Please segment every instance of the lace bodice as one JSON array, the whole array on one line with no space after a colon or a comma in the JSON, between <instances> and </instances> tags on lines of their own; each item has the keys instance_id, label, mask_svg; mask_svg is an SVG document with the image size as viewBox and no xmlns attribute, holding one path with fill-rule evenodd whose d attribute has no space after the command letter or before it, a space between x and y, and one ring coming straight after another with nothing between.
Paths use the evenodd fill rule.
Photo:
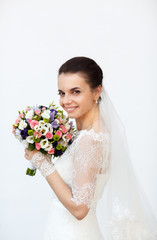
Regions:
<instances>
[{"instance_id":1,"label":"lace bodice","mask_svg":"<svg viewBox=\"0 0 157 240\"><path fill-rule=\"evenodd\" d=\"M104 134L102 133L97 133L92 129L90 130L83 130L78 132L72 144L67 149L61 157L54 161L55 168L65 182L72 190L72 196L71 200L75 202L77 205L84 204L90 208L86 217L79 221L65 208L55 195L53 200L51 213L45 240L54 239L83 240L104 240L108 239L119 240L156 240L156 233L148 232L144 223L145 216L143 214L141 218L137 218L133 211L117 198L115 197L108 207L111 207L110 212L105 207L100 200L98 205L98 200L100 199L105 188L108 189L107 183L110 175L110 163L111 141L109 133ZM103 200L104 194L102 198Z\"/></svg>"},{"instance_id":2,"label":"lace bodice","mask_svg":"<svg viewBox=\"0 0 157 240\"><path fill-rule=\"evenodd\" d=\"M101 133L97 133L92 129L90 130L82 130L77 133L74 141L68 148L62 156L55 161L55 167L67 185L71 186L73 196L71 200L75 202L77 205L82 204L86 204L90 208L95 209L97 201L100 198L104 188L107 181L107 171L109 164L110 141L110 137L108 133L105 134ZM101 156L105 153L105 158Z\"/></svg>"}]
</instances>

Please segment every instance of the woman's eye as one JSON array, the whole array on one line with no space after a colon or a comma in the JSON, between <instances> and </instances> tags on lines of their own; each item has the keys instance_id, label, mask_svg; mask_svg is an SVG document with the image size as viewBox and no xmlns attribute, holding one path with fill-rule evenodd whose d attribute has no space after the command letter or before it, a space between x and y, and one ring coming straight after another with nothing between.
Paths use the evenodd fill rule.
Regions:
<instances>
[{"instance_id":1,"label":"woman's eye","mask_svg":"<svg viewBox=\"0 0 157 240\"><path fill-rule=\"evenodd\" d=\"M80 93L80 91L78 90L74 90L73 93L76 94Z\"/></svg>"},{"instance_id":2,"label":"woman's eye","mask_svg":"<svg viewBox=\"0 0 157 240\"><path fill-rule=\"evenodd\" d=\"M63 96L65 94L62 92L58 92L58 95Z\"/></svg>"}]
</instances>

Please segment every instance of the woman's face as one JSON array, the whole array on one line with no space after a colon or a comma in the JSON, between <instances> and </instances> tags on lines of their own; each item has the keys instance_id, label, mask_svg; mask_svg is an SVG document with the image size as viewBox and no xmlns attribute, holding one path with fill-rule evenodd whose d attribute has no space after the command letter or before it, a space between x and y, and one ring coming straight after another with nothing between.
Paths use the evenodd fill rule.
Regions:
<instances>
[{"instance_id":1,"label":"woman's face","mask_svg":"<svg viewBox=\"0 0 157 240\"><path fill-rule=\"evenodd\" d=\"M69 117L72 118L79 119L83 118L87 116L96 104L95 105L95 100L98 99L97 94L95 91L91 91L89 85L85 80L85 79L82 74L76 73L63 73L59 75L58 80L58 90L60 97L60 104L65 111L67 112Z\"/></svg>"}]
</instances>

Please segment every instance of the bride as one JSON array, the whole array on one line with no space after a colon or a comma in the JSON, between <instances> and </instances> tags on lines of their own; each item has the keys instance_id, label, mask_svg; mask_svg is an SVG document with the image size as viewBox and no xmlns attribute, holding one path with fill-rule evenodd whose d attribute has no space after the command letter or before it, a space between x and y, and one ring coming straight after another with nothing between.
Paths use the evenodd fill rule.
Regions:
<instances>
[{"instance_id":1,"label":"bride","mask_svg":"<svg viewBox=\"0 0 157 240\"><path fill-rule=\"evenodd\" d=\"M46 179L53 191L54 197L51 206L50 214L44 240L157 240L157 224L150 207L142 191L140 184L137 179L132 165L129 156L126 137L124 128L103 85L103 73L101 69L95 61L86 57L76 57L67 61L60 67L58 75L58 93L60 96L60 104L67 113L69 117L75 119L76 123L77 131L74 141L67 149L62 156L54 162L47 156L36 150L32 151L25 149L25 158L30 161L37 168Z\"/></svg>"}]
</instances>

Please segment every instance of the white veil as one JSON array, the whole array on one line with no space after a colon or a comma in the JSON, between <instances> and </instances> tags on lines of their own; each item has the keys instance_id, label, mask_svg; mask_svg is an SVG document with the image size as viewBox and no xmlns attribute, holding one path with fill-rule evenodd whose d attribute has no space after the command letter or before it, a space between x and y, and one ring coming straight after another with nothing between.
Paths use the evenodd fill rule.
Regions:
<instances>
[{"instance_id":1,"label":"white veil","mask_svg":"<svg viewBox=\"0 0 157 240\"><path fill-rule=\"evenodd\" d=\"M101 96L101 100L99 104L100 116L101 131L104 132L108 130L110 134L111 140L110 165L108 173L108 180L101 198L97 205L96 213L99 225L105 240L157 240L157 222L154 216L151 208L143 192L139 181L135 175L134 169L130 160L129 152L127 144L127 139L125 133L125 129L104 87L103 86Z\"/></svg>"}]
</instances>

